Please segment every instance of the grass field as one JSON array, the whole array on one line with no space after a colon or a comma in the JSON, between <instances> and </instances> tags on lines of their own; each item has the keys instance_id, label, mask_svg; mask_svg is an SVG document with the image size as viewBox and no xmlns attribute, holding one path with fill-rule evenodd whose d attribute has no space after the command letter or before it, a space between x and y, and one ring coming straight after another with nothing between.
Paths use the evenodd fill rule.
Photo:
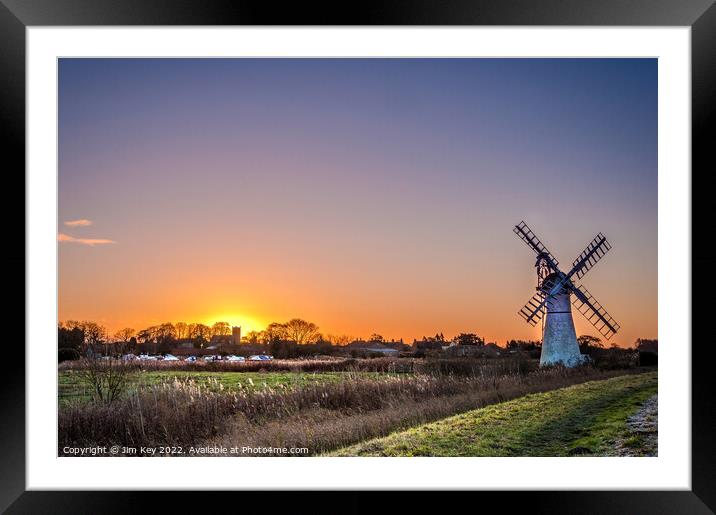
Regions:
<instances>
[{"instance_id":1,"label":"grass field","mask_svg":"<svg viewBox=\"0 0 716 515\"><path fill-rule=\"evenodd\" d=\"M616 454L616 442L626 438L629 444L638 445L640 440L628 437L626 422L628 417L636 412L645 401L657 393L657 373L652 373L622 376L600 381L593 381L548 392L528 395L514 400L489 406L341 449L333 454L339 456L606 456Z\"/></svg>"},{"instance_id":2,"label":"grass field","mask_svg":"<svg viewBox=\"0 0 716 515\"><path fill-rule=\"evenodd\" d=\"M389 374L373 372L323 372L319 373L301 372L203 372L170 370L172 371L144 371L133 375L130 390L134 390L148 386L176 380L183 382L192 381L197 385L212 391L253 391L277 387L296 388L319 383L331 383L354 378L371 378L384 377ZM59 372L59 381L58 396L61 404L73 401L85 401L90 399L90 389L82 380L79 373L73 370Z\"/></svg>"}]
</instances>

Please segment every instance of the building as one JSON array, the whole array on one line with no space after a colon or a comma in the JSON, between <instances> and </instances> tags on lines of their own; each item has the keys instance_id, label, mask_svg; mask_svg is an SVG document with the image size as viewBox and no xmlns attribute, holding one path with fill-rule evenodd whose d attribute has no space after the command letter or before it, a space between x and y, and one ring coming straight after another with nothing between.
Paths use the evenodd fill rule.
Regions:
<instances>
[{"instance_id":1,"label":"building","mask_svg":"<svg viewBox=\"0 0 716 515\"><path fill-rule=\"evenodd\" d=\"M222 346L237 345L241 344L241 327L233 326L231 335L215 335L211 337L208 348L221 348Z\"/></svg>"}]
</instances>

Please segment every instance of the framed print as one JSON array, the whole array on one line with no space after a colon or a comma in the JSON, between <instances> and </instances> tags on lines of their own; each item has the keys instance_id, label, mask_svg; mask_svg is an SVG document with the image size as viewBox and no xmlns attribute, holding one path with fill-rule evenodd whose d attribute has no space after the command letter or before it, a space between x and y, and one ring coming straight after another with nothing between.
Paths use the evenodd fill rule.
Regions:
<instances>
[{"instance_id":1,"label":"framed print","mask_svg":"<svg viewBox=\"0 0 716 515\"><path fill-rule=\"evenodd\" d=\"M178 2L152 8L120 2L2 2L4 125L15 170L24 169L26 200L26 348L7 352L2 507L10 513L125 511L141 504L151 491L179 511L201 509L210 493L230 502L264 503L254 490L296 490L283 509L329 490L346 490L358 510L375 490L423 491L463 491L460 495L511 496L540 511L597 513L607 502L613 512L713 512L713 401L709 391L710 352L702 334L710 303L693 294L710 292L712 256L697 236L707 230L703 178L712 160L708 135L713 119L716 8L709 2L578 5L481 2L366 8L349 17L312 8L276 13L243 4Z\"/></svg>"}]
</instances>

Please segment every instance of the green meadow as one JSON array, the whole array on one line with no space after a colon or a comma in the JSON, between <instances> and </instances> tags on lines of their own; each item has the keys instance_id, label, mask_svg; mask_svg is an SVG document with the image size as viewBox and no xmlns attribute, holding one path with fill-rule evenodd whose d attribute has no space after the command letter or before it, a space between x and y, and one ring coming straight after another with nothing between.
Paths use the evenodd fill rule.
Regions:
<instances>
[{"instance_id":1,"label":"green meadow","mask_svg":"<svg viewBox=\"0 0 716 515\"><path fill-rule=\"evenodd\" d=\"M615 454L617 441L623 440L627 446L638 447L641 441L639 437L629 436L626 427L627 418L638 410L646 400L657 393L657 372L622 376L600 381L593 381L543 393L527 395L513 400L478 409L344 448L333 454L340 456L606 456Z\"/></svg>"},{"instance_id":2,"label":"green meadow","mask_svg":"<svg viewBox=\"0 0 716 515\"><path fill-rule=\"evenodd\" d=\"M192 382L211 391L254 391L269 388L298 388L317 383L333 383L360 377L365 378L377 378L387 374L374 372L322 372L318 373L306 372L205 372L173 370L169 371L144 371L131 375L129 391L133 391L166 382ZM88 385L82 380L81 373L73 370L59 372L59 383L58 393L60 404L75 401L88 401L91 397L91 391Z\"/></svg>"}]
</instances>

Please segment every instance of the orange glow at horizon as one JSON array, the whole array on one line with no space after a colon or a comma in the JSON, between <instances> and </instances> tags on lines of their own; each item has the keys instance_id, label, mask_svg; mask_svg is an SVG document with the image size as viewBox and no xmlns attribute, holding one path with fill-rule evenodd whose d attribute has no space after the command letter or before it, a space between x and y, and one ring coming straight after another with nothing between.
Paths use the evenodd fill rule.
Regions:
<instances>
[{"instance_id":1,"label":"orange glow at horizon","mask_svg":"<svg viewBox=\"0 0 716 515\"><path fill-rule=\"evenodd\" d=\"M257 303L254 309L247 305L232 309L222 309L218 307L203 309L177 297L176 307L163 302L155 312L151 306L144 307L133 305L126 317L107 318L104 309L84 309L76 311L62 303L60 310L60 319L94 320L106 326L110 335L127 326L137 330L167 322L203 323L210 326L219 321L227 322L232 326L241 326L242 337L253 331L261 331L271 322L285 322L293 318L302 318L316 323L322 335L346 335L356 338L366 339L373 333L381 334L386 339L403 340L407 343L442 332L448 340L462 332L473 332L502 346L510 339L540 340L541 329L539 324L534 328L527 325L515 313L502 308L510 299L496 295L497 305L494 309L485 310L485 305L481 306L482 313L438 311L430 303L410 302L410 308L415 311L400 309L392 302L392 307L385 300L361 307L366 298L355 291L351 298L345 300L343 307L334 305L293 310L285 307L279 310ZM574 320L578 335L585 334L600 335L578 313L574 312ZM624 339L620 333L610 340L602 342L607 346L613 343L626 347L633 345L633 339ZM658 335L647 332L638 332L635 337L652 338ZM118 304L109 312L120 313L129 306ZM156 313L151 319L141 315L149 312ZM624 307L618 302L612 302L620 309ZM648 318L641 323L649 324Z\"/></svg>"},{"instance_id":2,"label":"orange glow at horizon","mask_svg":"<svg viewBox=\"0 0 716 515\"><path fill-rule=\"evenodd\" d=\"M243 336L252 331L261 331L266 327L267 323L264 322L249 316L230 313L232 314L225 314L212 316L204 319L204 324L211 326L217 322L226 322L233 327L241 327L241 334Z\"/></svg>"}]
</instances>

